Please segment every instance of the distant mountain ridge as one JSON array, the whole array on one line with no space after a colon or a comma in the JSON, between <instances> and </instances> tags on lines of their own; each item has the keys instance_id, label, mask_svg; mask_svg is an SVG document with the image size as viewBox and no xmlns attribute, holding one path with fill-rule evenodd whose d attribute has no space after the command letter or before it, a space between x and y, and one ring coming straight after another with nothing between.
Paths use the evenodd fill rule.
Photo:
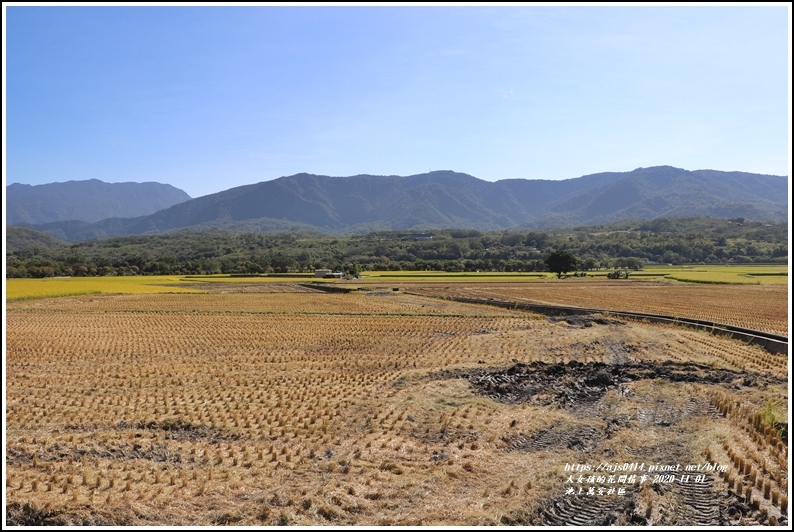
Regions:
<instances>
[{"instance_id":1,"label":"distant mountain ridge","mask_svg":"<svg viewBox=\"0 0 794 532\"><path fill-rule=\"evenodd\" d=\"M115 183L108 183L95 179L80 181L71 181L38 185L29 185L14 183L6 187L7 224L12 225L28 224L37 225L53 222L76 220L84 222L95 222L113 217L126 218L147 215L191 199L187 193L171 185L153 182L137 183L133 182Z\"/></svg>"},{"instance_id":2,"label":"distant mountain ridge","mask_svg":"<svg viewBox=\"0 0 794 532\"><path fill-rule=\"evenodd\" d=\"M113 236L162 232L191 227L263 231L284 230L294 227L338 234L352 234L383 230L427 230L449 228L492 230L515 228L546 228L607 223L627 218L647 219L678 216L741 217L758 220L783 221L788 219L788 179L783 176L709 170L690 171L662 165L625 172L607 172L560 181L514 179L490 182L452 171L438 171L404 177L363 175L344 177L299 174L235 188L183 202L147 216L107 219L95 223L77 222L59 222L31 227L67 241L76 241Z\"/></svg>"}]
</instances>

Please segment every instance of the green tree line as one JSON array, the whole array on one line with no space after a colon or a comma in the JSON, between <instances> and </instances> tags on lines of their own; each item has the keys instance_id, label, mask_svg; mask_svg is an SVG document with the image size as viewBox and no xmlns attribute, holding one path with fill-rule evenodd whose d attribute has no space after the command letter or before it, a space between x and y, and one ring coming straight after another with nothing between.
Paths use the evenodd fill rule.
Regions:
<instances>
[{"instance_id":1,"label":"green tree line","mask_svg":"<svg viewBox=\"0 0 794 532\"><path fill-rule=\"evenodd\" d=\"M6 277L96 276L117 275L298 273L323 268L352 272L367 270L421 270L525 272L546 271L545 259L552 252L566 251L576 257L579 270L618 268L639 269L650 263L678 264L691 263L788 263L788 229L786 224L703 218L672 218L647 221L627 221L614 224L542 231L530 230L483 232L472 230L436 230L423 234L407 231L374 232L363 235L331 236L301 231L277 233L241 233L217 231L183 231L165 234L123 237L45 248L34 245L6 251Z\"/></svg>"}]
</instances>

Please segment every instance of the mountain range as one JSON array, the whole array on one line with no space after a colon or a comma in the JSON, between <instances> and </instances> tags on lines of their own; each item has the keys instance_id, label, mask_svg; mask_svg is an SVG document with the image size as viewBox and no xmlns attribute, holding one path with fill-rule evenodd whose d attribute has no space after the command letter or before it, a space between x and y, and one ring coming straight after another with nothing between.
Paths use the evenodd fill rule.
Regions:
<instances>
[{"instance_id":1,"label":"mountain range","mask_svg":"<svg viewBox=\"0 0 794 532\"><path fill-rule=\"evenodd\" d=\"M6 223L10 225L28 224L32 225L71 220L79 220L85 222L94 222L113 217L134 217L148 215L191 199L187 193L170 185L153 182L143 182L108 183L95 179L33 185L14 183L6 187Z\"/></svg>"},{"instance_id":2,"label":"mountain range","mask_svg":"<svg viewBox=\"0 0 794 532\"><path fill-rule=\"evenodd\" d=\"M114 236L163 232L186 228L217 228L251 231L270 231L300 228L335 234L353 234L384 230L427 230L449 228L467 228L487 231L514 228L546 228L607 223L627 218L642 219L681 216L741 217L754 220L783 221L788 220L788 177L709 170L690 171L669 166L660 166L624 172L607 172L559 181L515 179L488 182L463 173L448 171L437 171L409 176L385 176L365 175L334 177L303 173L236 188L181 202L145 216L111 218L93 222L79 219L41 224L19 224L68 241L79 241Z\"/></svg>"}]
</instances>

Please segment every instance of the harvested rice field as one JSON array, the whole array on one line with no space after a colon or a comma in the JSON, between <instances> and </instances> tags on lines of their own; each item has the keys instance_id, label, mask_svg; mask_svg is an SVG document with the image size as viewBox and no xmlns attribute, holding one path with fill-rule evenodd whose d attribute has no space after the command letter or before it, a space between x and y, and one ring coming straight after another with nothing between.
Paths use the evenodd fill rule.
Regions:
<instances>
[{"instance_id":1,"label":"harvested rice field","mask_svg":"<svg viewBox=\"0 0 794 532\"><path fill-rule=\"evenodd\" d=\"M7 302L6 307L6 525L362 526L617 525L788 525L788 359L757 346L695 330L623 320L604 314L552 318L529 312L413 295L390 289L335 294L277 284L268 289L231 282L201 293L86 295ZM476 297L546 298L528 287L482 286ZM775 323L771 310L746 313ZM719 305L704 300L700 305L709 314ZM644 298L664 304L662 295ZM554 300L564 305L562 290Z\"/></svg>"},{"instance_id":2,"label":"harvested rice field","mask_svg":"<svg viewBox=\"0 0 794 532\"><path fill-rule=\"evenodd\" d=\"M640 280L589 280L567 279L562 281L555 280L518 283L461 283L442 285L438 283L408 283L402 287L413 292L443 296L488 299L592 308L605 310L649 313L710 321L784 335L788 335L788 287L784 285L675 284Z\"/></svg>"}]
</instances>

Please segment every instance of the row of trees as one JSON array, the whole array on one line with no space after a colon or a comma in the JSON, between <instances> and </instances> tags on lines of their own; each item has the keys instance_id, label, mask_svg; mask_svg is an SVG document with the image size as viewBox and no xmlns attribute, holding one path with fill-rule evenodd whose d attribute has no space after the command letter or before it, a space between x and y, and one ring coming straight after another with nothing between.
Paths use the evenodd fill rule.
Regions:
<instances>
[{"instance_id":1,"label":"row of trees","mask_svg":"<svg viewBox=\"0 0 794 532\"><path fill-rule=\"evenodd\" d=\"M342 237L299 232L281 233L233 233L217 231L189 231L157 235L126 237L64 245L50 249L30 245L7 250L6 277L26 277L120 275L313 272L317 267L343 271L384 270L510 271L517 272L548 271L546 260L551 253L566 251L578 258L577 268L581 271L615 268L638 269L649 263L787 262L788 252L786 224L738 223L711 219L676 219L664 224L653 222L547 231L482 232L470 230L432 231L433 239L419 241L412 232L382 232Z\"/></svg>"},{"instance_id":2,"label":"row of trees","mask_svg":"<svg viewBox=\"0 0 794 532\"><path fill-rule=\"evenodd\" d=\"M7 264L7 277L13 278L24 277L40 278L58 276L150 275L159 274L202 274L221 273L254 274L268 273L260 264L250 261L243 261L237 264L229 263L227 268L220 267L213 261L201 262L197 265L190 262L178 266L171 263L164 272L160 263L149 264L142 268L135 264L109 262L100 258L95 262L63 264L57 261L35 259L27 262L13 257ZM569 272L576 271L579 266L585 271L589 262L579 261L569 251L553 251L544 261L533 261L523 264L510 264L514 269L505 270L505 263L499 271L548 271L557 273L559 277ZM400 263L383 264L384 268L370 268L374 270L415 270L418 265L422 267L418 269L458 271L451 266L462 266L444 262L434 263L420 262L420 264ZM332 269L356 276L362 271L362 266L356 262L336 264ZM492 270L500 264L470 263L468 271ZM269 273L289 273L291 269L287 267L281 267ZM459 271L465 271L467 264L463 263L464 269ZM314 267L305 268L311 272Z\"/></svg>"}]
</instances>

